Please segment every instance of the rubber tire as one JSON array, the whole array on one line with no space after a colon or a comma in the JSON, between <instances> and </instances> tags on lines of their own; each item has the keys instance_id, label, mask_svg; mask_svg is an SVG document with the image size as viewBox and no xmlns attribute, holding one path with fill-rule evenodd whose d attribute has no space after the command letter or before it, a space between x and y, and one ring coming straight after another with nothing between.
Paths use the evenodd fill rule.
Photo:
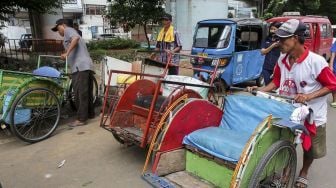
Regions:
<instances>
[{"instance_id":1,"label":"rubber tire","mask_svg":"<svg viewBox=\"0 0 336 188\"><path fill-rule=\"evenodd\" d=\"M10 128L13 133L20 139L26 142L31 143L35 143L43 140L47 138L52 135L52 134L56 129L59 123L60 118L61 114L61 105L59 100L55 93L50 90L46 88L30 88L18 96L15 100L11 107L10 114ZM46 91L49 93L56 99L58 108L58 114L56 122L52 128L48 133L41 137L36 139L29 139L22 136L14 127L14 120L15 106L17 105L21 98L25 96L31 92L37 90L41 90Z\"/></svg>"},{"instance_id":2,"label":"rubber tire","mask_svg":"<svg viewBox=\"0 0 336 188\"><path fill-rule=\"evenodd\" d=\"M284 140L280 140L271 145L271 146L263 156L256 167L251 177L248 188L256 188L259 183L259 175L262 174L262 173L268 162L268 161L272 159L276 153L285 148L289 148L289 151L292 153L293 157L293 164L292 166L293 170L291 171L289 183L287 186L289 188L293 188L295 176L297 164L297 155L296 150L294 146L291 142Z\"/></svg>"},{"instance_id":3,"label":"rubber tire","mask_svg":"<svg viewBox=\"0 0 336 188\"><path fill-rule=\"evenodd\" d=\"M265 86L265 81L263 75L260 75L260 77L256 79L256 85L259 87Z\"/></svg>"},{"instance_id":4,"label":"rubber tire","mask_svg":"<svg viewBox=\"0 0 336 188\"><path fill-rule=\"evenodd\" d=\"M98 83L95 77L94 76L93 83L93 87L97 88L96 89L95 93L93 95L94 98L93 101L94 106L96 106L100 104L101 103L99 99L98 92L99 92ZM70 102L70 105L73 111L77 111L77 106L74 100L73 99L72 95L73 91L72 93L73 88L72 81L69 87L68 98Z\"/></svg>"}]
</instances>

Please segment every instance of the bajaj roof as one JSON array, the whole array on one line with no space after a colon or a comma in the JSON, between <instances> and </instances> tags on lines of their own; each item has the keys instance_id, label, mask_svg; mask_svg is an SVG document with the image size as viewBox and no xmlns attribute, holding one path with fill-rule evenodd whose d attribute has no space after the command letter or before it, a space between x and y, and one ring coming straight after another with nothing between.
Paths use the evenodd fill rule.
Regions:
<instances>
[{"instance_id":1,"label":"bajaj roof","mask_svg":"<svg viewBox=\"0 0 336 188\"><path fill-rule=\"evenodd\" d=\"M263 25L263 21L259 19L251 18L232 18L228 19L215 19L203 20L197 23L202 24L229 24L246 25Z\"/></svg>"}]
</instances>

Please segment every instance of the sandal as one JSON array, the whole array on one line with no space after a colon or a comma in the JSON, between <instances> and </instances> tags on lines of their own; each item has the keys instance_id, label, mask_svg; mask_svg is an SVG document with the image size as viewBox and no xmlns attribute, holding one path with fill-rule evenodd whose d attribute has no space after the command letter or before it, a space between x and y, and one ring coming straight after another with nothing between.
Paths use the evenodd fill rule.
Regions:
<instances>
[{"instance_id":1,"label":"sandal","mask_svg":"<svg viewBox=\"0 0 336 188\"><path fill-rule=\"evenodd\" d=\"M304 177L299 177L301 176L297 177L295 185L296 188L307 188L308 186L308 179Z\"/></svg>"},{"instance_id":2,"label":"sandal","mask_svg":"<svg viewBox=\"0 0 336 188\"><path fill-rule=\"evenodd\" d=\"M82 126L86 125L86 122L81 121L77 120L73 122L68 125L68 126L72 128L80 126Z\"/></svg>"}]
</instances>

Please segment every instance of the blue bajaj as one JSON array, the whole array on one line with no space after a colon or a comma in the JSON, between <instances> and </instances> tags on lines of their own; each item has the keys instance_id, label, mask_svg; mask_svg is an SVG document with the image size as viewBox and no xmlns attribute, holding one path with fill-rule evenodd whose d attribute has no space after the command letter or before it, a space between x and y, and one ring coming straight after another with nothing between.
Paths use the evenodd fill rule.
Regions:
<instances>
[{"instance_id":1,"label":"blue bajaj","mask_svg":"<svg viewBox=\"0 0 336 188\"><path fill-rule=\"evenodd\" d=\"M261 46L267 35L267 26L265 22L259 19L252 19L246 18L244 19L219 19L205 20L198 22L193 42L192 53L195 57L191 59L193 66L204 69L213 70L216 64L219 64L217 72L217 83L223 88L248 81L255 80L258 86L265 85L261 74L264 61L264 56L260 53ZM202 72L196 72L194 76L206 81L210 77L208 73ZM219 58L219 61L214 61L206 57Z\"/></svg>"}]
</instances>

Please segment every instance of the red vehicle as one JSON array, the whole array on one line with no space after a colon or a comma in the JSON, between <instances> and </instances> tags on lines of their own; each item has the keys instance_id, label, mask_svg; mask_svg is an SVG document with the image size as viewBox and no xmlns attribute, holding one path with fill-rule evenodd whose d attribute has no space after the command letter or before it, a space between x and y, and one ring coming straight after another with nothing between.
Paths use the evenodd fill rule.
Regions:
<instances>
[{"instance_id":1,"label":"red vehicle","mask_svg":"<svg viewBox=\"0 0 336 188\"><path fill-rule=\"evenodd\" d=\"M331 23L328 18L323 16L308 15L306 16L289 16L275 17L268 20L266 21L270 23L275 22L281 22L281 23L285 22L290 19L296 19L300 20L306 24L307 30L305 36L306 34L306 40L305 45L312 51L324 57L328 60L329 59L331 55L330 50L333 40L333 33Z\"/></svg>"}]
</instances>

